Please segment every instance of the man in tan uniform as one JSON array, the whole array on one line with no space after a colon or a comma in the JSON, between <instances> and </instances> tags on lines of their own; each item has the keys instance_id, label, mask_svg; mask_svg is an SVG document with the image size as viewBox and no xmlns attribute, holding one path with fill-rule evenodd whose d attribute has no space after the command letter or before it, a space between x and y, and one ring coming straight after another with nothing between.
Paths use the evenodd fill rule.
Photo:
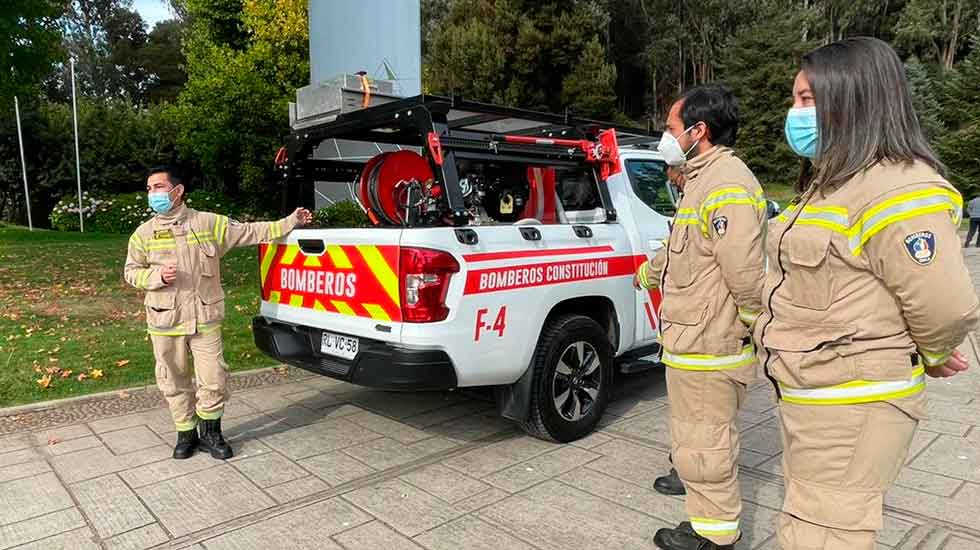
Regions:
<instances>
[{"instance_id":1,"label":"man in tan uniform","mask_svg":"<svg viewBox=\"0 0 980 550\"><path fill-rule=\"evenodd\" d=\"M188 459L199 446L216 458L225 459L232 457L232 450L222 437L220 420L229 394L227 384L227 365L224 360L220 324L224 317L224 293L220 281L220 258L234 247L251 245L279 238L312 220L310 212L301 208L288 217L275 222L239 223L221 215L196 211L183 204L184 186L173 168L159 167L151 170L147 183L149 203L157 215L140 226L130 238L124 276L128 284L147 291L145 300L148 329L155 355L157 384L169 404L178 435L173 455L175 459ZM188 349L193 356L196 393L188 362ZM200 419L200 436L197 430Z\"/></svg>"},{"instance_id":2,"label":"man in tan uniform","mask_svg":"<svg viewBox=\"0 0 980 550\"><path fill-rule=\"evenodd\" d=\"M660 284L664 295L661 313L663 353L671 412L672 461L686 489L686 507L689 520L672 529L660 529L653 540L658 547L669 550L729 550L740 537L741 501L737 478L738 434L735 421L748 384L755 378L757 362L749 331L762 308L761 293L764 271L763 238L766 205L758 181L728 146L733 145L738 126L735 98L723 87L709 86L689 90L671 107L660 149L669 164L682 166L686 181L665 252L639 267L637 283L648 288ZM662 281L653 280L662 268Z\"/></svg>"}]
</instances>

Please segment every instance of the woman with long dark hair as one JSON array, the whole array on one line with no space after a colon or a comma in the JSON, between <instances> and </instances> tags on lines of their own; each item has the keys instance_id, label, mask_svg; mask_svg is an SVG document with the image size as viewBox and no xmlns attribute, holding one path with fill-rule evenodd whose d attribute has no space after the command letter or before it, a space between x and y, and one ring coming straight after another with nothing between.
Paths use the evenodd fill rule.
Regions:
<instances>
[{"instance_id":1,"label":"woman with long dark hair","mask_svg":"<svg viewBox=\"0 0 980 550\"><path fill-rule=\"evenodd\" d=\"M872 550L882 523L883 496L899 474L919 420L926 416L925 375L947 377L967 368L965 358L955 351L978 320L978 299L961 254L957 230L962 210L962 197L943 177L944 168L925 138L915 114L902 63L890 46L874 38L851 38L822 47L804 56L793 90L794 105L786 118L786 137L793 151L811 162L801 181L800 196L770 225L768 241L769 268L763 296L765 310L754 331L765 372L778 388L784 449L785 501L778 525L778 539L783 550Z\"/></svg>"}]
</instances>

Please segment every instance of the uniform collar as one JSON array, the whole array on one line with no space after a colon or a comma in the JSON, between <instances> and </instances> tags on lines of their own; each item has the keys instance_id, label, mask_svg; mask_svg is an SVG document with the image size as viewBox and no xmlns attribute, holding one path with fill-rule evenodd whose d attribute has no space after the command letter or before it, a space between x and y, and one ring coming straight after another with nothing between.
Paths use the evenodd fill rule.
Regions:
<instances>
[{"instance_id":1,"label":"uniform collar","mask_svg":"<svg viewBox=\"0 0 980 550\"><path fill-rule=\"evenodd\" d=\"M189 210L183 201L181 203L173 208L168 212L164 214L158 214L154 217L157 223L165 225L173 225L182 223L187 216Z\"/></svg>"},{"instance_id":2,"label":"uniform collar","mask_svg":"<svg viewBox=\"0 0 980 550\"><path fill-rule=\"evenodd\" d=\"M729 147L716 145L707 151L687 161L684 167L684 171L687 182L685 187L694 183L698 175L704 171L709 166L721 159L732 155L732 151Z\"/></svg>"}]
</instances>

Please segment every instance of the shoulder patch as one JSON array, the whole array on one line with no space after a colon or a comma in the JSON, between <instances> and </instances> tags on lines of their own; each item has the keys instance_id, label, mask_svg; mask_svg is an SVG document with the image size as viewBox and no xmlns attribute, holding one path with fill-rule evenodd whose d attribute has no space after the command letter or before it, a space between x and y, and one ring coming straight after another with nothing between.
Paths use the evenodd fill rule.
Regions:
<instances>
[{"instance_id":1,"label":"shoulder patch","mask_svg":"<svg viewBox=\"0 0 980 550\"><path fill-rule=\"evenodd\" d=\"M727 231L727 226L728 222L727 217L723 216L719 216L712 220L712 224L719 236L723 236Z\"/></svg>"},{"instance_id":2,"label":"shoulder patch","mask_svg":"<svg viewBox=\"0 0 980 550\"><path fill-rule=\"evenodd\" d=\"M929 265L935 259L936 253L936 239L934 233L930 231L921 231L906 236L904 240L904 246L911 259L921 266Z\"/></svg>"}]
</instances>

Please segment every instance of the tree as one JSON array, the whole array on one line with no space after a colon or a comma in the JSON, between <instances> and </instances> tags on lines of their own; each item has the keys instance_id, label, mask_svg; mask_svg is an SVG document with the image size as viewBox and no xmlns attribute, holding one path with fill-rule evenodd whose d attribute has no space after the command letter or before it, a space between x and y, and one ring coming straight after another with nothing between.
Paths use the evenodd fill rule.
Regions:
<instances>
[{"instance_id":1,"label":"tree","mask_svg":"<svg viewBox=\"0 0 980 550\"><path fill-rule=\"evenodd\" d=\"M899 43L907 46L933 60L947 70L952 69L961 48L969 35L980 30L978 18L980 14L980 5L974 0L908 0L896 26L896 32Z\"/></svg>"},{"instance_id":2,"label":"tree","mask_svg":"<svg viewBox=\"0 0 980 550\"><path fill-rule=\"evenodd\" d=\"M228 0L185 0L190 28L185 43L188 80L179 97L175 115L180 128L178 144L182 157L195 161L205 177L207 186L232 194L252 192L253 202L268 201L270 193L279 192L273 185L272 158L289 130L287 104L294 96L296 89L307 84L309 79L307 0L245 0L238 16L245 38L243 43L223 30L210 26L216 13L226 22L233 18Z\"/></svg>"},{"instance_id":3,"label":"tree","mask_svg":"<svg viewBox=\"0 0 980 550\"><path fill-rule=\"evenodd\" d=\"M579 61L563 82L562 94L564 103L574 114L602 120L610 120L614 118L616 110L615 84L616 80L616 67L605 60L605 51L598 37L594 37L585 47Z\"/></svg>"},{"instance_id":4,"label":"tree","mask_svg":"<svg viewBox=\"0 0 980 550\"><path fill-rule=\"evenodd\" d=\"M6 0L4 8L0 12L0 109L4 112L12 108L13 95L27 96L47 75L54 64L62 58L63 53L60 47L60 33L56 23L62 12L62 3L57 0Z\"/></svg>"},{"instance_id":5,"label":"tree","mask_svg":"<svg viewBox=\"0 0 980 550\"><path fill-rule=\"evenodd\" d=\"M969 54L955 69L948 77L944 86L944 116L948 124L955 129L976 122L980 119L980 109L978 109L978 98L980 98L980 34L972 39L972 48Z\"/></svg>"},{"instance_id":6,"label":"tree","mask_svg":"<svg viewBox=\"0 0 980 550\"><path fill-rule=\"evenodd\" d=\"M147 42L140 55L142 66L147 76L145 95L149 103L174 102L186 82L187 76L183 68L186 62L182 49L182 34L185 26L179 19L158 22L148 36Z\"/></svg>"},{"instance_id":7,"label":"tree","mask_svg":"<svg viewBox=\"0 0 980 550\"><path fill-rule=\"evenodd\" d=\"M980 95L980 37L975 37L972 41L972 48L969 54L955 69L948 79L945 86L945 118L952 131L940 140L938 149L943 160L949 168L951 178L963 194L971 197L980 193L980 104L977 100Z\"/></svg>"},{"instance_id":8,"label":"tree","mask_svg":"<svg viewBox=\"0 0 980 550\"><path fill-rule=\"evenodd\" d=\"M906 73L916 113L924 132L931 143L935 143L938 138L942 137L945 132L945 126L942 119L942 106L937 93L938 87L935 81L918 58L913 56L905 63Z\"/></svg>"}]
</instances>

